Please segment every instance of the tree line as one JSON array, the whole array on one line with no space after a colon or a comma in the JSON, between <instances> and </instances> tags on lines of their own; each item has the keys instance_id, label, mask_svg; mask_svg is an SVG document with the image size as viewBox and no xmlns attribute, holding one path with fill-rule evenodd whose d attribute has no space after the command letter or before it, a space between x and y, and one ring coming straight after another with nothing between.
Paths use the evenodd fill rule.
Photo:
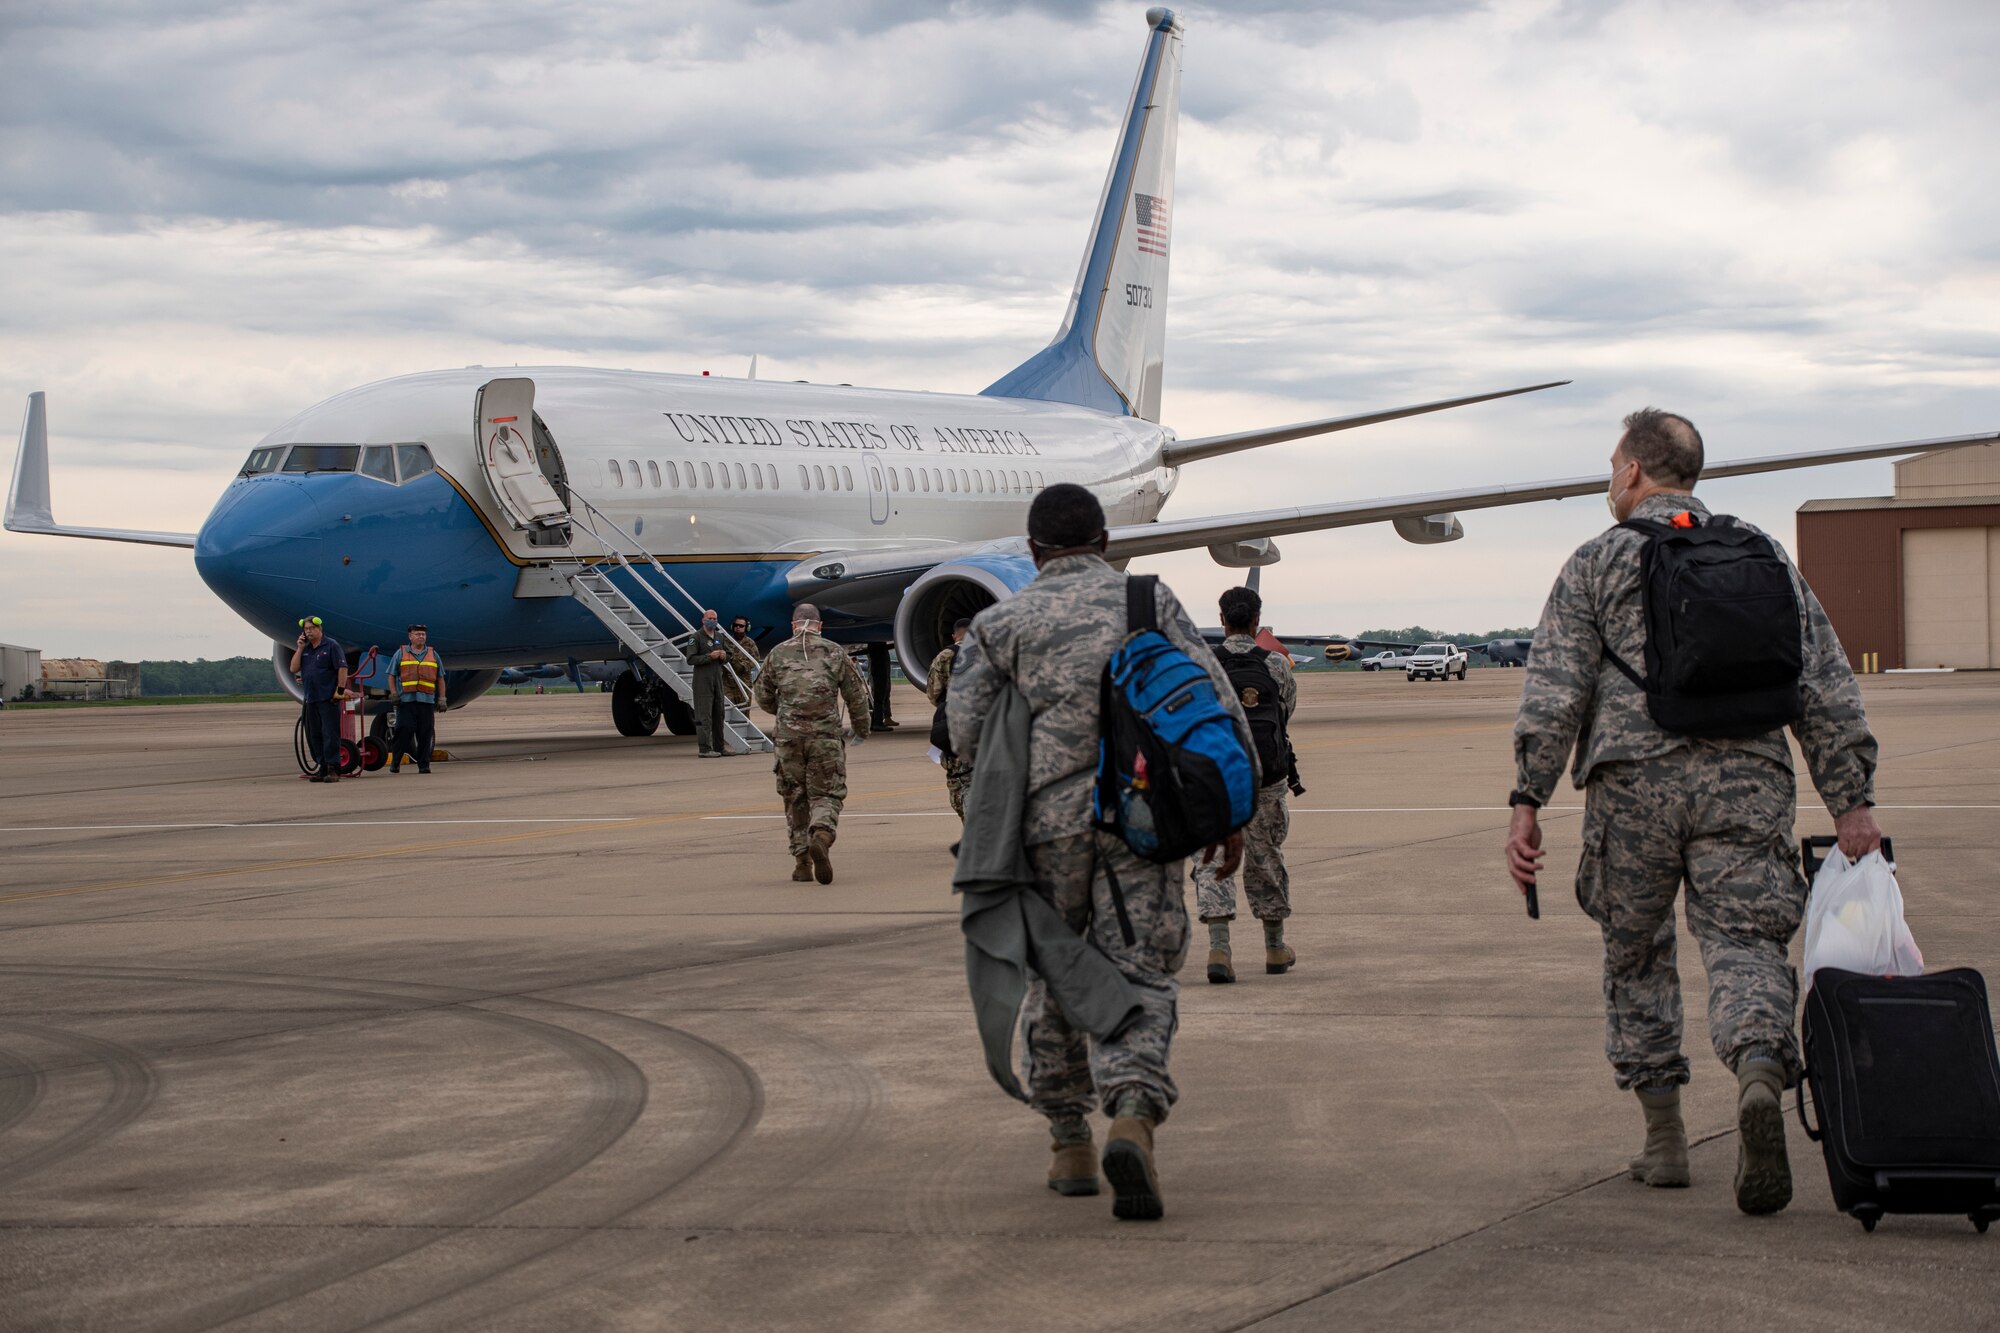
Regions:
<instances>
[{"instance_id":1,"label":"tree line","mask_svg":"<svg viewBox=\"0 0 2000 1333\"><path fill-rule=\"evenodd\" d=\"M183 661L141 661L141 696L225 695L255 693L272 693L280 690L269 657L235 657L226 659Z\"/></svg>"}]
</instances>

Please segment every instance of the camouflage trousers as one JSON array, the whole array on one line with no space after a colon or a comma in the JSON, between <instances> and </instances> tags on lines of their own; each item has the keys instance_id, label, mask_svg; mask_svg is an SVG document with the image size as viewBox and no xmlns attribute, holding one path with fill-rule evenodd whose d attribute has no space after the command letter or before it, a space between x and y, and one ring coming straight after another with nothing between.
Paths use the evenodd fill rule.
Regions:
<instances>
[{"instance_id":1,"label":"camouflage trousers","mask_svg":"<svg viewBox=\"0 0 2000 1333\"><path fill-rule=\"evenodd\" d=\"M964 816L964 803L972 782L973 765L965 760L955 758L945 760L943 765L949 801L954 811L963 822Z\"/></svg>"},{"instance_id":2,"label":"camouflage trousers","mask_svg":"<svg viewBox=\"0 0 2000 1333\"><path fill-rule=\"evenodd\" d=\"M1687 1083L1690 1064L1682 1052L1683 1011L1677 964L1674 901L1685 879L1687 925L1698 942L1709 981L1708 1015L1712 1049L1732 1071L1745 1057L1764 1056L1782 1063L1788 1087L1797 1081L1802 1066L1793 1026L1799 986L1786 952L1802 918L1808 888L1791 846L1797 786L1792 774L1768 758L1698 745L1663 757L1601 765L1587 786L1577 899L1603 932L1606 1052L1621 1090Z\"/></svg>"},{"instance_id":3,"label":"camouflage trousers","mask_svg":"<svg viewBox=\"0 0 2000 1333\"><path fill-rule=\"evenodd\" d=\"M779 737L774 740L777 793L784 803L790 852L795 856L807 851L811 829L824 828L835 834L847 791L844 744L841 738Z\"/></svg>"},{"instance_id":4,"label":"camouflage trousers","mask_svg":"<svg viewBox=\"0 0 2000 1333\"><path fill-rule=\"evenodd\" d=\"M1178 972L1186 957L1189 933L1181 862L1159 865L1139 860L1116 836L1085 832L1028 848L1038 889L1077 931L1087 934L1135 988L1143 1008L1140 1017L1114 1040L1095 1042L1072 1027L1040 977L1030 980L1022 1011L1022 1071L1031 1106L1054 1120L1083 1117L1099 1104L1109 1115L1123 1095L1134 1094L1148 1103L1154 1122L1163 1121L1179 1093L1166 1067L1177 1022Z\"/></svg>"},{"instance_id":5,"label":"camouflage trousers","mask_svg":"<svg viewBox=\"0 0 2000 1333\"><path fill-rule=\"evenodd\" d=\"M1286 785L1281 781L1258 789L1253 817L1244 830L1243 874L1244 891L1252 916L1261 921L1282 921L1290 917L1289 877L1282 850L1290 827ZM1217 876L1214 866L1203 866L1198 853L1189 859L1196 890L1197 914L1202 922L1233 920L1236 915L1235 880Z\"/></svg>"}]
</instances>

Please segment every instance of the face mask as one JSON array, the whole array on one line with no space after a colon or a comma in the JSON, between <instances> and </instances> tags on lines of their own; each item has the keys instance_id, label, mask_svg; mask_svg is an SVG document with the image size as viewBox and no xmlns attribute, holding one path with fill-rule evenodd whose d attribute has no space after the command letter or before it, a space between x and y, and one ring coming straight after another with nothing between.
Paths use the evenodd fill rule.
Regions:
<instances>
[{"instance_id":1,"label":"face mask","mask_svg":"<svg viewBox=\"0 0 2000 1333\"><path fill-rule=\"evenodd\" d=\"M1619 513L1618 506L1619 497L1625 492L1616 486L1616 475L1615 472L1605 496L1607 507L1615 523L1624 521Z\"/></svg>"}]
</instances>

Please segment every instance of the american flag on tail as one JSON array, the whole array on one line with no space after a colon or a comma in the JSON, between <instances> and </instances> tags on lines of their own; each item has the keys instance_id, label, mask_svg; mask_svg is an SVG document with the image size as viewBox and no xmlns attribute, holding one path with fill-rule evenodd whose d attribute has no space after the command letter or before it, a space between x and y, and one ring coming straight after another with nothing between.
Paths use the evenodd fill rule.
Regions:
<instances>
[{"instance_id":1,"label":"american flag on tail","mask_svg":"<svg viewBox=\"0 0 2000 1333\"><path fill-rule=\"evenodd\" d=\"M1165 199L1135 192L1136 241L1139 251L1164 257L1167 253L1168 229L1168 204Z\"/></svg>"}]
</instances>

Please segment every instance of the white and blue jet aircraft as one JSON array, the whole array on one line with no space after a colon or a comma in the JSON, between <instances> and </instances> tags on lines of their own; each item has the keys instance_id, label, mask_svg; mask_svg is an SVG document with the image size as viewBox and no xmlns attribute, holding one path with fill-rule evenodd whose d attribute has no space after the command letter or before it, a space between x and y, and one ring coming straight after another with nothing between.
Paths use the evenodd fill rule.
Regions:
<instances>
[{"instance_id":1,"label":"white and blue jet aircraft","mask_svg":"<svg viewBox=\"0 0 2000 1333\"><path fill-rule=\"evenodd\" d=\"M1171 11L1154 8L1139 70L1069 304L1053 342L974 396L566 367L432 371L361 386L303 411L259 441L196 534L63 526L51 514L44 395L30 395L4 523L15 532L192 547L202 580L273 643L281 682L300 615L315 612L343 645L399 644L407 623L426 622L449 651L454 708L490 688L504 667L568 660L628 662L613 691L613 718L624 735L691 730L684 663L671 645L705 606L747 616L768 640L782 635L795 603L813 601L836 640L894 648L918 683L957 619L1014 594L1035 576L1022 533L1034 494L1061 481L1088 486L1109 515L1112 561L1206 546L1223 566L1253 568L1277 561L1276 537L1375 522L1420 545L1460 539L1459 511L1601 493L1609 479L1592 476L1168 520L1160 516L1186 466L1244 450L1552 387L1539 384L1333 418L1184 440L1159 421L1174 212L1174 168L1183 32ZM1844 448L1710 464L1708 479L1904 454L1997 438L1982 435ZM763 737L732 711L733 743L756 747Z\"/></svg>"}]
</instances>

